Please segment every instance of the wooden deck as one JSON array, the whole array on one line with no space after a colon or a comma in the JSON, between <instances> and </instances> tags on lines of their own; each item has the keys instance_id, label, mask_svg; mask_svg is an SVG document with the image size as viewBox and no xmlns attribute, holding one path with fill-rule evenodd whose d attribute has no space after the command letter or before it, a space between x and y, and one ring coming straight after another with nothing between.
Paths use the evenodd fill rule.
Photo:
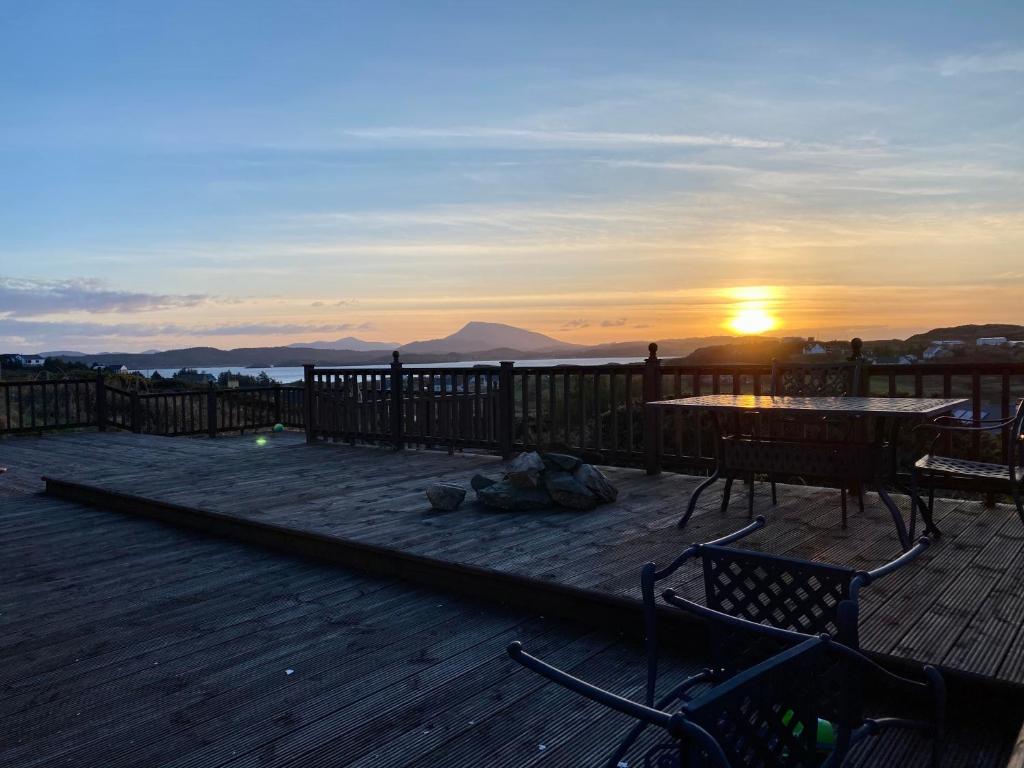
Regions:
<instances>
[{"instance_id":1,"label":"wooden deck","mask_svg":"<svg viewBox=\"0 0 1024 768\"><path fill-rule=\"evenodd\" d=\"M687 544L739 526L747 520L742 492L724 517L710 492L686 532L673 527L694 478L609 468L621 499L594 512L495 513L470 502L454 513L431 513L422 489L437 477L464 483L476 472L498 474L502 464L493 457L303 444L293 435L276 435L260 447L251 438L206 440L81 433L0 441L0 463L11 469L0 481L0 556L16 576L3 582L3 726L19 738L0 747L0 765L471 765L496 748L493 765L591 765L620 731L593 727L598 710L540 685L501 656L505 642L515 636L563 663L578 659L589 677L629 694L640 677L640 650L608 633L533 615L549 594L635 606L638 565L646 559L665 560ZM917 564L865 591L864 646L887 658L932 662L1021 699L1024 531L1008 508L940 500L936 520L947 533ZM758 548L872 568L899 553L891 521L876 498L840 532L836 492L784 486L776 509L758 487L758 508L771 522L749 542ZM352 549L378 574L394 569L414 578L432 563L453 589L490 595L482 601L273 553L35 495L41 474L60 479L53 489L142 514L166 513L184 525L229 521L273 534L287 530ZM1016 732L1003 721L987 729L975 724L952 739L953 765L1003 765ZM857 761L864 765L906 765L907 741L880 743ZM499 605L504 587L536 590L535 612ZM680 589L696 596L698 583L689 575Z\"/></svg>"}]
</instances>

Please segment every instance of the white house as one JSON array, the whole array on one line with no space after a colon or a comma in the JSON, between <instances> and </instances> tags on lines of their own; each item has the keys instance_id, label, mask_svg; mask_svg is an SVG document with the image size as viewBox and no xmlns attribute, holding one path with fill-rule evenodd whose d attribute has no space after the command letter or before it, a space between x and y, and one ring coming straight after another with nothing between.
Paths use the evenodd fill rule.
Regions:
<instances>
[{"instance_id":1,"label":"white house","mask_svg":"<svg viewBox=\"0 0 1024 768\"><path fill-rule=\"evenodd\" d=\"M41 367L45 364L46 358L38 355L25 355L21 357L23 365L30 367Z\"/></svg>"},{"instance_id":2,"label":"white house","mask_svg":"<svg viewBox=\"0 0 1024 768\"><path fill-rule=\"evenodd\" d=\"M976 339L977 346L1003 346L1008 344L1008 339L1002 335L998 337L981 337Z\"/></svg>"},{"instance_id":3,"label":"white house","mask_svg":"<svg viewBox=\"0 0 1024 768\"><path fill-rule=\"evenodd\" d=\"M822 344L815 342L804 346L803 351L803 355L819 355L826 354L828 350Z\"/></svg>"}]
</instances>

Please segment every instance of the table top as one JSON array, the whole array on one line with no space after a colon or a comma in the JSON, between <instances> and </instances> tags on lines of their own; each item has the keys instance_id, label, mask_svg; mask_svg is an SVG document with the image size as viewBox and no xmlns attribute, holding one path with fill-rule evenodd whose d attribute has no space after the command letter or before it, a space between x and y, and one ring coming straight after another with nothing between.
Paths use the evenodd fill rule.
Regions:
<instances>
[{"instance_id":1,"label":"table top","mask_svg":"<svg viewBox=\"0 0 1024 768\"><path fill-rule=\"evenodd\" d=\"M668 410L681 409L696 409L718 411L754 410L781 413L801 413L812 412L842 415L869 415L893 417L933 417L969 405L969 400L961 398L942 399L932 398L848 397L813 397L719 394L658 401L647 404Z\"/></svg>"}]
</instances>

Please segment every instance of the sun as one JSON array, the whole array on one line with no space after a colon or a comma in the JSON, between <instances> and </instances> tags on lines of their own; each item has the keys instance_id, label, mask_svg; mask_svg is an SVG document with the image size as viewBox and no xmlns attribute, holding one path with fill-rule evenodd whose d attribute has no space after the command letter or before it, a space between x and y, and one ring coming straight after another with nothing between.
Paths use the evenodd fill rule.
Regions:
<instances>
[{"instance_id":1,"label":"sun","mask_svg":"<svg viewBox=\"0 0 1024 768\"><path fill-rule=\"evenodd\" d=\"M729 328L742 335L755 335L764 333L775 328L778 324L776 319L760 305L748 305L739 307L728 323Z\"/></svg>"}]
</instances>

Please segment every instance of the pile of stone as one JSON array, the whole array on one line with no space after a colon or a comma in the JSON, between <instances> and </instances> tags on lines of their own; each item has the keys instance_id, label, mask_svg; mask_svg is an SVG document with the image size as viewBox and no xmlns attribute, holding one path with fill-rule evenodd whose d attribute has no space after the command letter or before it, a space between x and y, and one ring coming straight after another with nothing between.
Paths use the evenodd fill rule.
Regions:
<instances>
[{"instance_id":1,"label":"pile of stone","mask_svg":"<svg viewBox=\"0 0 1024 768\"><path fill-rule=\"evenodd\" d=\"M546 508L555 505L577 510L590 510L599 504L614 501L619 492L597 468L571 455L552 453L524 452L511 462L502 479L498 480L481 475L473 476L471 485L478 499L487 506L508 511L522 511ZM456 509L466 497L467 490L455 484L439 483L428 488L426 494L433 508L448 511Z\"/></svg>"}]
</instances>

